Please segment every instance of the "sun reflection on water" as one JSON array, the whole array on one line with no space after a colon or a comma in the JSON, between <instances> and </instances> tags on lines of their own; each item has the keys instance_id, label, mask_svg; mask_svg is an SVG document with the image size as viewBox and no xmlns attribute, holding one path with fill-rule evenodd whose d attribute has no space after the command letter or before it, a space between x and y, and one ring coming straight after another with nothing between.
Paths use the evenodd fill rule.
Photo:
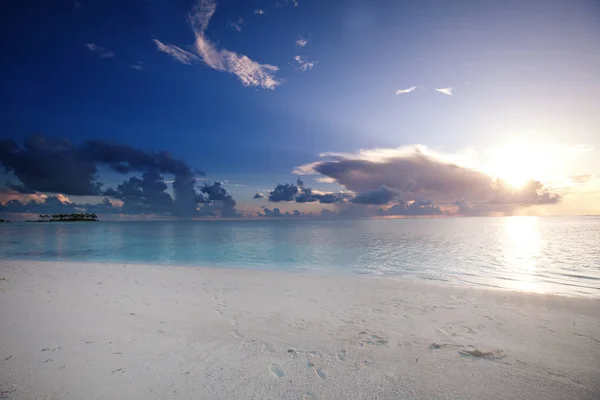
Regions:
<instances>
[{"instance_id":1,"label":"sun reflection on water","mask_svg":"<svg viewBox=\"0 0 600 400\"><path fill-rule=\"evenodd\" d=\"M503 251L508 274L514 279L511 284L515 289L529 291L537 292L541 290L539 283L535 276L541 245L541 239L539 234L538 221L537 217L519 217L512 217L504 218L504 225L506 237Z\"/></svg>"}]
</instances>

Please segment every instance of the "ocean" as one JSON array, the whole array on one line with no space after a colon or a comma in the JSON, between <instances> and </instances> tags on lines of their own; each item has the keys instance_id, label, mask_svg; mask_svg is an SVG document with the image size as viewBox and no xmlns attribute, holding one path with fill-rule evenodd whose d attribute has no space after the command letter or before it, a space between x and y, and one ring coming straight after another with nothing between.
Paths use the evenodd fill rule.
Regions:
<instances>
[{"instance_id":1,"label":"ocean","mask_svg":"<svg viewBox=\"0 0 600 400\"><path fill-rule=\"evenodd\" d=\"M249 268L320 274L359 274L383 277L397 277L420 279L472 286L484 286L533 292L600 298L600 217L506 217L499 218L374 219L368 220L299 220L195 221L163 221L72 223L16 223L0 225L0 259L124 263Z\"/></svg>"}]
</instances>

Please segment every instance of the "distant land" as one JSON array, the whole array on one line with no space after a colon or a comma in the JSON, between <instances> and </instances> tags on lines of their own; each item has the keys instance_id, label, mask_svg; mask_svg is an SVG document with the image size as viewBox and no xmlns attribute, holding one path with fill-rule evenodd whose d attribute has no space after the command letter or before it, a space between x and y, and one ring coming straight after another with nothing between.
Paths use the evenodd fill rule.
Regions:
<instances>
[{"instance_id":1,"label":"distant land","mask_svg":"<svg viewBox=\"0 0 600 400\"><path fill-rule=\"evenodd\" d=\"M24 222L98 222L98 216L94 213L75 213L71 214L65 214L39 215L40 219L36 220L27 220Z\"/></svg>"}]
</instances>

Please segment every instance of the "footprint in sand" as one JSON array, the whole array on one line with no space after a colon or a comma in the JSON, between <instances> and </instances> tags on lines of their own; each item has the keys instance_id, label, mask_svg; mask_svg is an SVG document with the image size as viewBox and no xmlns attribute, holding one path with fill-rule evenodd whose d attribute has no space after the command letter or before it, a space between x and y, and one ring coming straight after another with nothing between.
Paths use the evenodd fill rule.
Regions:
<instances>
[{"instance_id":1,"label":"footprint in sand","mask_svg":"<svg viewBox=\"0 0 600 400\"><path fill-rule=\"evenodd\" d=\"M277 378L280 378L284 376L284 374L283 370L279 365L275 364L270 364L269 366L269 370L272 375Z\"/></svg>"},{"instance_id":2,"label":"footprint in sand","mask_svg":"<svg viewBox=\"0 0 600 400\"><path fill-rule=\"evenodd\" d=\"M327 376L326 375L324 371L320 369L315 369L316 374L322 379L326 379Z\"/></svg>"},{"instance_id":3,"label":"footprint in sand","mask_svg":"<svg viewBox=\"0 0 600 400\"><path fill-rule=\"evenodd\" d=\"M340 361L345 361L346 357L346 353L347 353L345 349L343 349L337 352L337 359Z\"/></svg>"},{"instance_id":4,"label":"footprint in sand","mask_svg":"<svg viewBox=\"0 0 600 400\"><path fill-rule=\"evenodd\" d=\"M459 351L459 355L460 354L464 356L469 356L477 358L493 359L497 359L504 358L505 356L504 352L501 350L499 350L483 352L477 349L473 350L465 350Z\"/></svg>"},{"instance_id":5,"label":"footprint in sand","mask_svg":"<svg viewBox=\"0 0 600 400\"><path fill-rule=\"evenodd\" d=\"M366 331L362 331L357 334L357 340L360 346L370 345L383 346L387 346L388 342L384 337L374 334L370 334Z\"/></svg>"}]
</instances>

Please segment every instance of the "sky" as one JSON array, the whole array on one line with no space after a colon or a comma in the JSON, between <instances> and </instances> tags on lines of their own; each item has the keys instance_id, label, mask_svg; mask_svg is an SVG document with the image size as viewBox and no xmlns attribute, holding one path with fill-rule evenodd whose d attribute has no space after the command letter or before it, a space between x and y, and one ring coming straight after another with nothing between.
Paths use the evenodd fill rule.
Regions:
<instances>
[{"instance_id":1,"label":"sky","mask_svg":"<svg viewBox=\"0 0 600 400\"><path fill-rule=\"evenodd\" d=\"M371 217L499 215L567 215L600 214L600 3L595 0L461 1L451 5L445 0L368 1L270 0L83 0L29 1L7 0L0 18L2 54L0 92L4 101L0 113L0 217L17 220L44 213L95 212L109 219L170 218Z\"/></svg>"}]
</instances>

